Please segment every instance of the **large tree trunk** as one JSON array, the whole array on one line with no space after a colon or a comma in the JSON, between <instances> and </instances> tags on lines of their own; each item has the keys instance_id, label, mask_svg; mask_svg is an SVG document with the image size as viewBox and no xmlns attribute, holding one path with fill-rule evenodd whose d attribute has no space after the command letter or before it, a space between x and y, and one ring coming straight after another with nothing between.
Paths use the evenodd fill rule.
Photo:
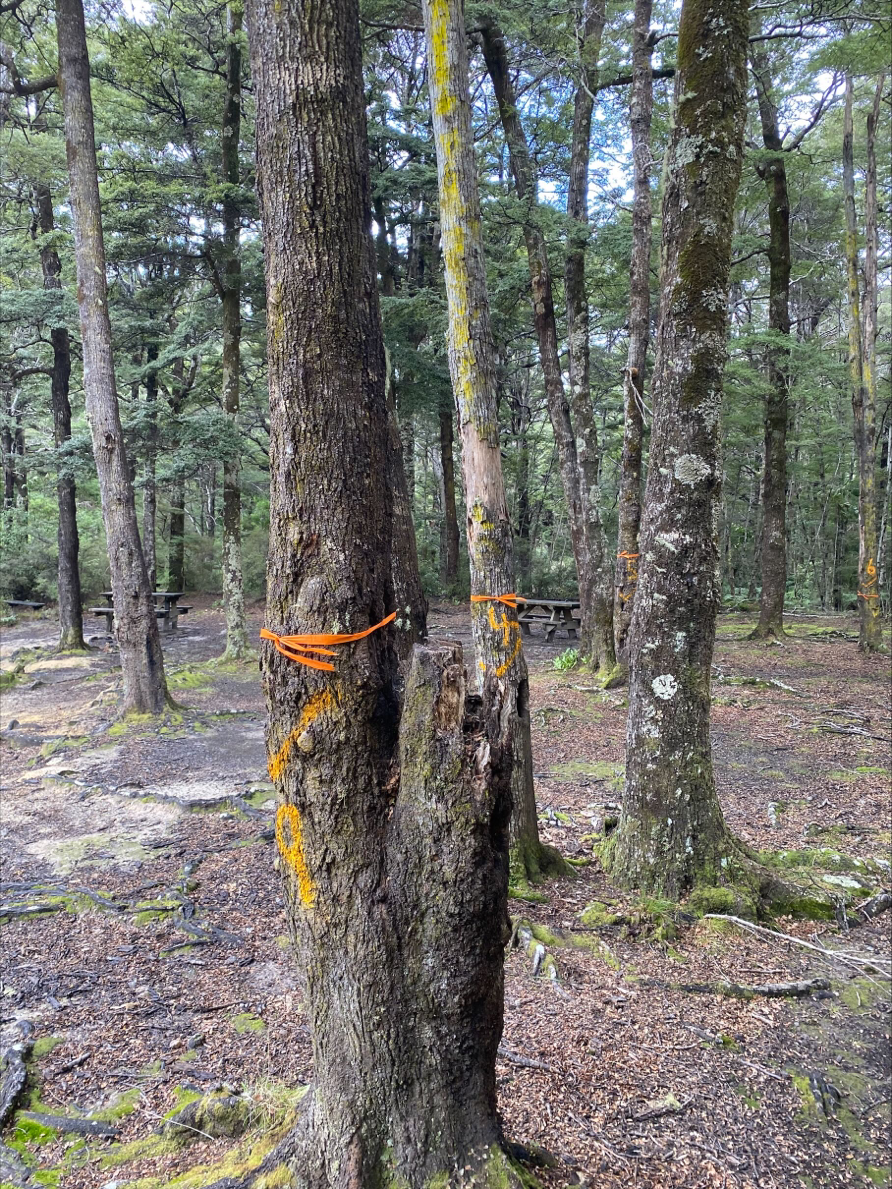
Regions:
<instances>
[{"instance_id":1,"label":"large tree trunk","mask_svg":"<svg viewBox=\"0 0 892 1189\"><path fill-rule=\"evenodd\" d=\"M600 496L600 451L591 396L590 373L589 310L585 279L586 250L590 233L588 202L591 128L598 74L598 62L606 12L605 0L582 0L582 18L576 29L581 72L580 84L575 95L566 214L570 223L564 266L564 279L570 372L570 402L578 453L579 487L587 546L585 575L580 574L580 601L589 608L581 623L580 650L608 681L615 677L616 663L613 629L612 563L602 522Z\"/></svg>"},{"instance_id":2,"label":"large tree trunk","mask_svg":"<svg viewBox=\"0 0 892 1189\"><path fill-rule=\"evenodd\" d=\"M423 5L434 136L437 154L441 233L449 313L449 360L460 431L472 599L499 597L514 591L513 543L501 462L494 347L491 329L482 238L480 206L471 127L466 34L460 0L426 0ZM472 628L480 682L493 675L505 685L508 717L516 718L512 825L512 864L517 878L536 877L551 854L539 841L530 742L529 683L516 608L492 601L472 601Z\"/></svg>"},{"instance_id":3,"label":"large tree trunk","mask_svg":"<svg viewBox=\"0 0 892 1189\"><path fill-rule=\"evenodd\" d=\"M86 408L91 430L110 564L116 627L123 677L123 713L159 713L165 708L167 694L162 653L151 591L139 537L133 487L130 477L120 419L114 371L89 74L89 65L82 0L57 0L57 26L59 65L76 253L79 310L82 336Z\"/></svg>"},{"instance_id":4,"label":"large tree trunk","mask_svg":"<svg viewBox=\"0 0 892 1189\"><path fill-rule=\"evenodd\" d=\"M860 618L859 649L864 652L878 651L882 646L881 608L879 594L880 557L881 545L877 530L876 456L877 359L876 346L878 326L878 228L876 135L885 76L881 76L877 84L873 106L867 121L867 166L865 184L865 282L863 356L863 409L859 428L857 405L855 411L859 461L859 590ZM848 243L855 238L849 226L849 172L851 168L851 146L850 142L846 180L847 252L852 253ZM847 132L851 143L851 95L847 90ZM854 209L854 195L850 202Z\"/></svg>"},{"instance_id":5,"label":"large tree trunk","mask_svg":"<svg viewBox=\"0 0 892 1189\"><path fill-rule=\"evenodd\" d=\"M440 407L438 416L440 453L443 481L444 546L441 557L441 579L447 589L454 589L458 576L459 546L459 531L456 507L456 491L453 453L454 449L453 418L452 407Z\"/></svg>"},{"instance_id":6,"label":"large tree trunk","mask_svg":"<svg viewBox=\"0 0 892 1189\"><path fill-rule=\"evenodd\" d=\"M156 524L157 502L156 477L157 442L158 437L157 412L158 378L156 364L158 357L158 345L154 343L147 347L147 369L144 382L147 426L147 443L144 476L142 545L150 587L154 590L157 580L156 539Z\"/></svg>"},{"instance_id":7,"label":"large tree trunk","mask_svg":"<svg viewBox=\"0 0 892 1189\"><path fill-rule=\"evenodd\" d=\"M314 1047L315 1080L287 1149L285 1174L298 1189L356 1189L394 1183L418 1189L470 1172L510 1176L500 1145L494 1070L502 1016L502 949L506 935L508 780L513 704L490 679L483 704L467 692L459 648L416 649L399 730L394 633L388 627L337 651L334 674L318 674L267 647L262 650L270 768L280 792L277 829L293 933ZM369 187L358 10L355 0L323 0L315 7L248 0L267 273L271 498L267 612L274 631L353 631L379 622L393 607L385 366L369 221Z\"/></svg>"},{"instance_id":8,"label":"large tree trunk","mask_svg":"<svg viewBox=\"0 0 892 1189\"><path fill-rule=\"evenodd\" d=\"M58 544L58 599L60 626L60 650L84 650L82 603L79 569L79 538L78 534L75 481L61 462L56 483L59 518L57 538ZM69 397L69 386L71 367L70 344L67 328L58 325L60 309L54 318L50 338L53 355L51 390L55 448L59 452L71 438L71 409ZM52 238L55 229L52 199L48 184L39 184L36 189L37 224L41 235L40 254L44 290L56 293L61 303L61 263Z\"/></svg>"},{"instance_id":9,"label":"large tree trunk","mask_svg":"<svg viewBox=\"0 0 892 1189\"><path fill-rule=\"evenodd\" d=\"M769 328L775 335L768 349L768 389L765 402L764 444L764 464L762 486L761 583L759 620L751 639L784 639L783 616L787 574L786 538L787 458L786 442L789 418L790 352L788 341L790 333L789 299L791 270L790 212L784 153L778 121L777 107L772 94L768 59L764 51L754 50L751 54L765 155L758 168L768 188L769 244Z\"/></svg>"},{"instance_id":10,"label":"large tree trunk","mask_svg":"<svg viewBox=\"0 0 892 1189\"><path fill-rule=\"evenodd\" d=\"M224 410L238 434L240 388L241 299L240 206L238 191L240 184L239 151L241 120L241 53L242 11L241 0L232 0L228 8L227 72L226 95L222 132L224 258L222 305L223 346L222 350ZM225 658L240 659L248 653L242 571L240 457L238 452L223 461L223 516L222 571L223 599L226 628Z\"/></svg>"},{"instance_id":11,"label":"large tree trunk","mask_svg":"<svg viewBox=\"0 0 892 1189\"><path fill-rule=\"evenodd\" d=\"M698 880L717 881L735 844L725 827L715 788L710 741L710 675L720 588L716 529L720 504L721 467L719 441L734 205L740 177L746 105L747 0L685 0L680 19L674 119L663 205L661 305L653 383L654 420L640 551L641 559L630 641L630 699L623 812L609 861L621 882L675 899Z\"/></svg>"},{"instance_id":12,"label":"large tree trunk","mask_svg":"<svg viewBox=\"0 0 892 1189\"><path fill-rule=\"evenodd\" d=\"M629 344L623 396L624 419L622 455L618 497L618 543L614 587L614 640L618 667L617 679L622 680L628 671L628 639L638 575L644 412L644 386L650 331L650 265L652 241L652 204L650 174L652 162L651 131L653 96L651 20L653 0L636 0L634 10L630 118L633 164L632 246L630 268Z\"/></svg>"},{"instance_id":13,"label":"large tree trunk","mask_svg":"<svg viewBox=\"0 0 892 1189\"><path fill-rule=\"evenodd\" d=\"M864 356L860 311L858 240L854 174L853 86L851 76L846 77L846 89L843 146L843 170L849 327L848 336L848 361L859 484L859 530L858 595L860 614L859 650L866 652L877 651L882 645L882 637L877 576L877 520L875 470L875 405L865 381Z\"/></svg>"}]
</instances>

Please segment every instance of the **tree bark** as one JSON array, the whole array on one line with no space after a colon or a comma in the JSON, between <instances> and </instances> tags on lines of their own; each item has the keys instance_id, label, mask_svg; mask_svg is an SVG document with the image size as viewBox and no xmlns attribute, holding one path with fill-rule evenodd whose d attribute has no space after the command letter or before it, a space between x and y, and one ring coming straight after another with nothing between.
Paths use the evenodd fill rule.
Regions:
<instances>
[{"instance_id":1,"label":"tree bark","mask_svg":"<svg viewBox=\"0 0 892 1189\"><path fill-rule=\"evenodd\" d=\"M859 481L859 524L858 597L860 617L859 650L866 653L878 651L882 646L882 640L877 573L877 518L875 478L876 460L875 453L876 413L869 386L865 382L865 363L860 311L859 272L859 257L854 175L853 87L851 76L846 76L843 148L843 175L846 234L845 240L848 299L848 363Z\"/></svg>"},{"instance_id":2,"label":"tree bark","mask_svg":"<svg viewBox=\"0 0 892 1189\"><path fill-rule=\"evenodd\" d=\"M471 127L466 33L460 0L426 0L423 5L434 137L437 156L442 251L444 258L449 317L449 361L460 429L463 480L467 512L467 538L472 596L501 596L514 591L513 543L501 462L494 347L491 329L482 238L480 206ZM513 871L518 879L536 877L551 853L539 843L532 769L528 675L516 610L499 602L472 602L472 629L480 681L492 676L504 683L507 713L516 720L511 834Z\"/></svg>"},{"instance_id":3,"label":"tree bark","mask_svg":"<svg viewBox=\"0 0 892 1189\"><path fill-rule=\"evenodd\" d=\"M740 175L746 107L747 0L685 0L680 18L674 125L667 158L667 181L663 204L661 307L654 368L651 455L641 536L639 578L630 637L630 697L623 810L608 863L623 883L675 899L698 881L717 882L735 845L725 826L715 788L710 741L710 675L720 591L717 533L721 474L719 442L734 206Z\"/></svg>"},{"instance_id":4,"label":"tree bark","mask_svg":"<svg viewBox=\"0 0 892 1189\"><path fill-rule=\"evenodd\" d=\"M443 481L444 547L441 556L441 580L447 589L454 589L458 576L459 544L459 531L456 508L456 495L453 453L454 449L453 414L451 407L441 406L438 413L440 453Z\"/></svg>"},{"instance_id":5,"label":"tree bark","mask_svg":"<svg viewBox=\"0 0 892 1189\"><path fill-rule=\"evenodd\" d=\"M337 652L335 673L317 673L265 647L260 655L267 702L269 766L280 792L277 831L292 928L314 1047L315 1080L287 1149L285 1174L300 1189L351 1189L397 1183L413 1189L449 1181L461 1170L498 1167L509 1184L496 1113L495 1060L502 1019L502 959L505 938L512 708L494 679L488 682L483 705L467 691L458 647L416 648L400 725L394 633L389 626ZM266 270L270 411L271 517L267 613L273 630L352 631L377 623L393 608L385 364L369 218L369 179L358 9L355 0L324 0L315 7L248 0Z\"/></svg>"},{"instance_id":6,"label":"tree bark","mask_svg":"<svg viewBox=\"0 0 892 1189\"><path fill-rule=\"evenodd\" d=\"M638 576L644 412L644 386L650 331L650 265L652 242L652 204L650 174L652 162L651 131L653 101L652 42L650 32L652 0L635 0L632 57L633 72L630 105L630 122L633 162L632 247L630 269L629 345L624 383L623 409L624 413L622 456L618 497L618 542L614 587L614 640L618 667L617 680L622 680L628 672L628 640Z\"/></svg>"},{"instance_id":7,"label":"tree bark","mask_svg":"<svg viewBox=\"0 0 892 1189\"><path fill-rule=\"evenodd\" d=\"M147 347L147 369L144 382L147 426L147 444L144 477L142 545L150 587L154 590L157 580L156 535L157 491L156 487L157 429L157 403L158 381L157 368L152 366L158 360L158 345L154 343Z\"/></svg>"},{"instance_id":8,"label":"tree bark","mask_svg":"<svg viewBox=\"0 0 892 1189\"><path fill-rule=\"evenodd\" d=\"M238 435L240 392L241 294L241 265L240 238L241 222L239 149L241 122L241 59L242 9L241 0L231 0L228 10L226 97L222 129L224 267L222 271L223 391L224 410ZM226 647L224 655L227 659L241 659L249 652L244 602L241 541L240 453L238 449L223 462L223 515L222 570L223 600L226 625Z\"/></svg>"},{"instance_id":9,"label":"tree bark","mask_svg":"<svg viewBox=\"0 0 892 1189\"><path fill-rule=\"evenodd\" d=\"M58 599L60 626L60 650L86 649L83 633L82 599L79 570L79 544L75 482L60 459L56 486L59 518L57 538L58 546ZM51 396L53 415L54 443L58 453L71 438L71 409L69 397L71 362L68 329L60 324L61 312L60 308L54 315L50 335L53 358L51 381ZM44 290L57 294L61 303L61 263L52 238L55 229L53 205L49 186L42 183L35 188L38 228L41 236L40 253Z\"/></svg>"},{"instance_id":10,"label":"tree bark","mask_svg":"<svg viewBox=\"0 0 892 1189\"><path fill-rule=\"evenodd\" d=\"M163 659L148 575L139 539L136 511L120 419L114 371L89 74L89 65L82 0L58 0L56 9L59 65L74 231L87 415L92 436L110 564L116 627L123 677L123 713L161 713L167 701Z\"/></svg>"},{"instance_id":11,"label":"tree bark","mask_svg":"<svg viewBox=\"0 0 892 1189\"><path fill-rule=\"evenodd\" d=\"M765 403L764 442L764 464L762 484L761 581L759 621L750 638L759 640L784 639L783 614L787 575L787 537L786 514L787 484L787 436L789 417L790 314L789 309L791 267L790 208L784 153L778 121L777 107L772 93L768 59L763 50L752 50L751 61L756 87L765 157L758 170L768 189L769 246L769 330L773 335L767 354L768 386Z\"/></svg>"},{"instance_id":12,"label":"tree bark","mask_svg":"<svg viewBox=\"0 0 892 1189\"><path fill-rule=\"evenodd\" d=\"M598 60L606 15L605 0L582 0L582 19L577 29L581 77L575 98L566 214L570 223L564 266L564 278L570 371L570 403L578 452L579 486L587 546L585 577L580 574L580 604L589 608L580 625L580 652L609 681L617 675L613 630L612 566L602 521L600 499L600 450L592 403L590 377L589 309L585 283L586 249L589 237L588 194L591 130L598 76Z\"/></svg>"},{"instance_id":13,"label":"tree bark","mask_svg":"<svg viewBox=\"0 0 892 1189\"><path fill-rule=\"evenodd\" d=\"M859 537L859 593L860 615L859 649L865 653L882 649L881 603L880 599L881 541L877 529L876 448L878 295L878 256L879 252L876 141L885 76L881 75L876 88L872 109L867 118L867 164L865 184L865 280L863 358L863 389L864 397L863 424L859 446L859 506L865 503L864 528ZM861 445L866 456L861 462Z\"/></svg>"}]
</instances>

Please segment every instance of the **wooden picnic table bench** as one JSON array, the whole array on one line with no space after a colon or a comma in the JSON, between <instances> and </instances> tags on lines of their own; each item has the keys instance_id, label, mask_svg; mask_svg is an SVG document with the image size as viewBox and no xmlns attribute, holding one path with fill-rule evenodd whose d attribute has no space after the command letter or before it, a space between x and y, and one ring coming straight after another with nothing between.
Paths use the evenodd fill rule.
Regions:
<instances>
[{"instance_id":1,"label":"wooden picnic table bench","mask_svg":"<svg viewBox=\"0 0 892 1189\"><path fill-rule=\"evenodd\" d=\"M176 630L179 616L187 614L193 606L179 604L179 600L185 592L155 591L152 596L156 604L155 611L156 618L167 620L168 630ZM107 602L107 607L94 607L90 609L95 616L105 616L107 624L107 635L112 635L114 613L113 602L113 592L103 590L102 594Z\"/></svg>"},{"instance_id":2,"label":"wooden picnic table bench","mask_svg":"<svg viewBox=\"0 0 892 1189\"><path fill-rule=\"evenodd\" d=\"M580 622L580 613L578 601L557 600L545 598L525 598L518 606L518 618L524 635L531 636L531 625L539 622L544 626L546 641L550 642L556 631L566 630L570 639L577 639L577 628Z\"/></svg>"},{"instance_id":3,"label":"wooden picnic table bench","mask_svg":"<svg viewBox=\"0 0 892 1189\"><path fill-rule=\"evenodd\" d=\"M38 611L44 608L46 604L41 602L22 600L8 599L4 601L11 609L20 608L34 611Z\"/></svg>"}]
</instances>

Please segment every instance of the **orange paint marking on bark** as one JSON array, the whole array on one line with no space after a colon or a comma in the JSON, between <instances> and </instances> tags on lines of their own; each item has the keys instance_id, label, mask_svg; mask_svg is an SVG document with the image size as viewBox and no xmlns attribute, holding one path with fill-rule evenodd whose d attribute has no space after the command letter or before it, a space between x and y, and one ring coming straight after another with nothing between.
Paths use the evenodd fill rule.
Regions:
<instances>
[{"instance_id":1,"label":"orange paint marking on bark","mask_svg":"<svg viewBox=\"0 0 892 1189\"><path fill-rule=\"evenodd\" d=\"M509 621L506 613L502 612L500 621L496 619L495 610L491 604L488 608L488 617L491 628L497 632L501 630L505 649L509 647L512 633L516 633L516 640L513 650L507 660L502 664L496 667L495 672L498 677L503 677L517 656L521 646L521 638L518 623ZM509 606L517 606L507 601L518 597L510 594L510 596L472 596L472 601L479 601L502 602Z\"/></svg>"},{"instance_id":2,"label":"orange paint marking on bark","mask_svg":"<svg viewBox=\"0 0 892 1189\"><path fill-rule=\"evenodd\" d=\"M309 908L316 901L317 889L306 863L303 847L303 831L301 818L296 806L286 804L279 807L276 819L276 836L279 849L283 859L296 876L301 901ZM290 842L286 836L286 831L290 838Z\"/></svg>"},{"instance_id":3,"label":"orange paint marking on bark","mask_svg":"<svg viewBox=\"0 0 892 1189\"><path fill-rule=\"evenodd\" d=\"M263 627L260 632L260 638L272 641L277 651L288 659L315 669L334 672L334 666L330 663L316 659L306 654L311 653L318 655L333 656L337 655L326 645L339 645L354 642L367 637L396 619L395 611L377 624L361 632L345 634L329 634L321 633L288 635L280 636Z\"/></svg>"},{"instance_id":4,"label":"orange paint marking on bark","mask_svg":"<svg viewBox=\"0 0 892 1189\"><path fill-rule=\"evenodd\" d=\"M275 755L269 759L268 769L271 780L276 781L280 778L284 771L292 748L297 740L323 712L333 709L337 703L331 690L326 689L314 695L305 706L298 723L289 734L283 745Z\"/></svg>"}]
</instances>

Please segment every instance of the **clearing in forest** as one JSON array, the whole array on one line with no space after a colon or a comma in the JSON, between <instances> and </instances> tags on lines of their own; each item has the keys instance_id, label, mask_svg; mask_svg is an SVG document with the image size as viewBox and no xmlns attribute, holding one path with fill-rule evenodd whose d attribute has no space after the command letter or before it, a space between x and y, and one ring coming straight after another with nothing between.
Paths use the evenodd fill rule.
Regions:
<instances>
[{"instance_id":1,"label":"clearing in forest","mask_svg":"<svg viewBox=\"0 0 892 1189\"><path fill-rule=\"evenodd\" d=\"M30 616L3 634L2 658L3 1051L11 1051L2 1086L28 1079L5 1123L0 1165L2 1185L57 1185L61 1189L177 1185L199 1188L258 1160L287 1124L299 1087L312 1077L310 1042L290 953L274 846L274 793L265 773L264 712L255 662L214 665L223 637L223 616L199 598L187 626L163 636L171 689L182 707L159 722L116 724L119 677L115 652L100 646L82 657L53 656L54 621ZM528 899L509 901L515 927L506 967L506 1021L498 1068L500 1108L509 1140L552 1155L534 1174L549 1186L840 1186L889 1184L889 917L816 922L777 921L774 936L728 922L721 894L697 907L638 901L606 882L594 852L622 802L625 691L604 692L583 672L554 667L567 641L528 640L537 803L542 837L576 863L576 878L543 882ZM721 803L730 828L765 857L828 897L889 886L890 785L888 660L857 653L855 617L792 616L783 648L748 643L749 617L723 616L715 656L712 731ZM431 635L470 640L466 608L443 604L430 614ZM796 983L800 996L740 992ZM255 637L263 613L259 605L250 616Z\"/></svg>"}]
</instances>

